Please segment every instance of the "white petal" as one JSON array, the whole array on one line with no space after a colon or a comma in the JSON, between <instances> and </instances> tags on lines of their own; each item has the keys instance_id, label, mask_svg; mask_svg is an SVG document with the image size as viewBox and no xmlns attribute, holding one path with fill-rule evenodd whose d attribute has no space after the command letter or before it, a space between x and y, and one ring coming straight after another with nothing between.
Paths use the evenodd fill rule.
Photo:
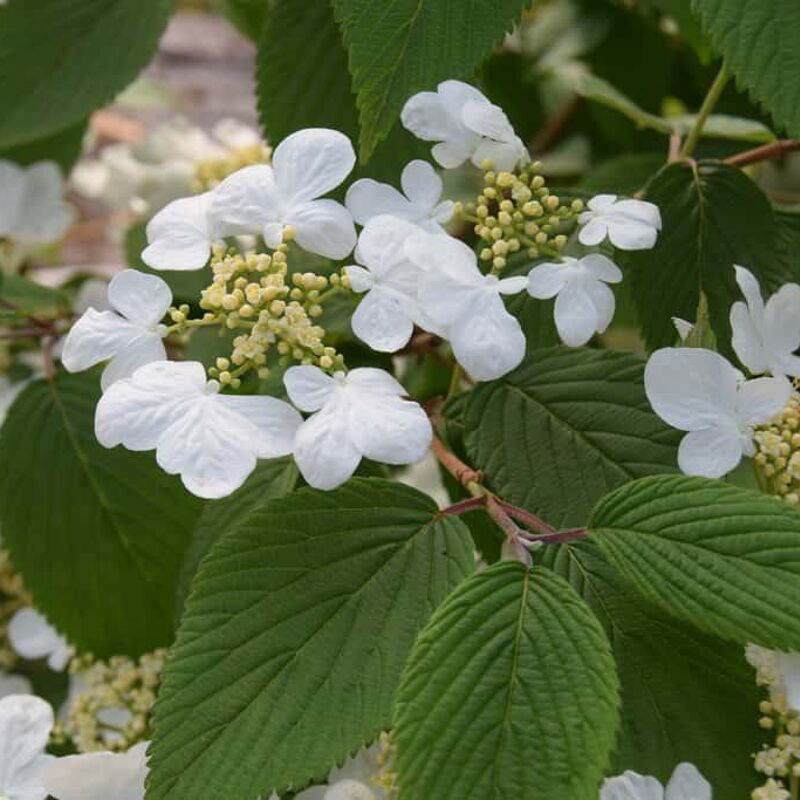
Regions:
<instances>
[{"instance_id":1,"label":"white petal","mask_svg":"<svg viewBox=\"0 0 800 800\"><path fill-rule=\"evenodd\" d=\"M778 668L780 675L780 681L786 696L789 707L795 710L800 710L800 653L795 652L789 653L779 652L775 654Z\"/></svg>"},{"instance_id":2,"label":"white petal","mask_svg":"<svg viewBox=\"0 0 800 800\"><path fill-rule=\"evenodd\" d=\"M275 149L272 159L276 182L282 193L295 204L305 202L322 196L341 184L354 167L356 156L349 138L338 131L322 128L313 128L298 131L285 138Z\"/></svg>"},{"instance_id":3,"label":"white petal","mask_svg":"<svg viewBox=\"0 0 800 800\"><path fill-rule=\"evenodd\" d=\"M263 227L262 232L262 236L267 246L272 249L276 249L283 241L284 224L277 222L267 222Z\"/></svg>"},{"instance_id":4,"label":"white petal","mask_svg":"<svg viewBox=\"0 0 800 800\"><path fill-rule=\"evenodd\" d=\"M353 387L360 392L368 392L381 395L403 397L407 394L405 388L389 373L381 369L370 367L362 367L351 370L346 377L346 387Z\"/></svg>"},{"instance_id":5,"label":"white petal","mask_svg":"<svg viewBox=\"0 0 800 800\"><path fill-rule=\"evenodd\" d=\"M556 263L542 263L533 268L529 273L527 290L532 297L540 299L548 299L554 297L564 288L572 273L568 264Z\"/></svg>"},{"instance_id":6,"label":"white petal","mask_svg":"<svg viewBox=\"0 0 800 800\"><path fill-rule=\"evenodd\" d=\"M595 196L588 201L587 208L594 212L600 212L609 210L613 207L617 200L617 195L604 193Z\"/></svg>"},{"instance_id":7,"label":"white petal","mask_svg":"<svg viewBox=\"0 0 800 800\"><path fill-rule=\"evenodd\" d=\"M147 236L149 244L142 253L142 260L153 269L180 271L201 269L210 257L211 244L215 237L207 215L210 192L193 197L185 198L174 201L157 213L147 225Z\"/></svg>"},{"instance_id":8,"label":"white petal","mask_svg":"<svg viewBox=\"0 0 800 800\"><path fill-rule=\"evenodd\" d=\"M743 454L741 434L734 427L710 427L705 429L692 431L686 434L681 441L678 452L678 465L685 474L715 478L720 478L734 469L739 463Z\"/></svg>"},{"instance_id":9,"label":"white petal","mask_svg":"<svg viewBox=\"0 0 800 800\"><path fill-rule=\"evenodd\" d=\"M217 403L249 421L250 425L236 438L242 441L242 446L251 449L258 458L276 458L292 453L296 432L303 421L299 413L289 404L276 398L260 395L217 395L215 399Z\"/></svg>"},{"instance_id":10,"label":"white petal","mask_svg":"<svg viewBox=\"0 0 800 800\"><path fill-rule=\"evenodd\" d=\"M39 773L44 760L44 751L54 722L53 711L49 704L37 697L30 695L11 695L0 699L0 788L10 793L11 800L44 800L47 794L40 781Z\"/></svg>"},{"instance_id":11,"label":"white petal","mask_svg":"<svg viewBox=\"0 0 800 800\"><path fill-rule=\"evenodd\" d=\"M359 293L367 292L375 286L372 274L369 270L357 265L353 265L343 268L350 282L350 287L354 292Z\"/></svg>"},{"instance_id":12,"label":"white petal","mask_svg":"<svg viewBox=\"0 0 800 800\"><path fill-rule=\"evenodd\" d=\"M732 346L740 361L754 374L761 374L768 371L770 365L768 357L764 350L761 333L754 323L750 310L744 302L738 301L732 305L730 313L730 321L732 332Z\"/></svg>"},{"instance_id":13,"label":"white petal","mask_svg":"<svg viewBox=\"0 0 800 800\"><path fill-rule=\"evenodd\" d=\"M324 795L323 800L377 800L377 796L368 785L362 782L348 778L337 782L329 787Z\"/></svg>"},{"instance_id":14,"label":"white petal","mask_svg":"<svg viewBox=\"0 0 800 800\"><path fill-rule=\"evenodd\" d=\"M101 387L104 392L116 381L132 376L137 369L149 363L166 360L166 352L160 333L144 332L119 350L105 368L101 377Z\"/></svg>"},{"instance_id":15,"label":"white petal","mask_svg":"<svg viewBox=\"0 0 800 800\"><path fill-rule=\"evenodd\" d=\"M271 222L280 224L286 205L276 185L272 167L262 164L242 168L225 178L210 194L208 215L221 235L257 235L261 233L265 225ZM277 243L267 243L271 248L280 244L280 238Z\"/></svg>"},{"instance_id":16,"label":"white petal","mask_svg":"<svg viewBox=\"0 0 800 800\"><path fill-rule=\"evenodd\" d=\"M298 244L306 250L338 261L348 256L356 245L357 237L352 218L346 208L334 200L323 199L310 201L294 206L287 211L285 221L296 228L295 238Z\"/></svg>"},{"instance_id":17,"label":"white petal","mask_svg":"<svg viewBox=\"0 0 800 800\"><path fill-rule=\"evenodd\" d=\"M141 337L144 333L141 327L131 323L111 311L98 312L90 308L73 326L66 338L61 358L65 368L71 372L82 371L102 361L108 360Z\"/></svg>"},{"instance_id":18,"label":"white petal","mask_svg":"<svg viewBox=\"0 0 800 800\"><path fill-rule=\"evenodd\" d=\"M712 788L710 784L701 774L694 765L683 762L676 767L665 789L664 800L712 800Z\"/></svg>"},{"instance_id":19,"label":"white petal","mask_svg":"<svg viewBox=\"0 0 800 800\"><path fill-rule=\"evenodd\" d=\"M790 382L781 376L771 378L759 378L747 381L740 386L738 394L737 413L740 423L744 425L761 424L767 422L780 413L789 401L792 389Z\"/></svg>"},{"instance_id":20,"label":"white petal","mask_svg":"<svg viewBox=\"0 0 800 800\"><path fill-rule=\"evenodd\" d=\"M742 266L734 265L736 281L755 319L760 323L764 309L764 305L760 287L757 280L751 271Z\"/></svg>"},{"instance_id":21,"label":"white petal","mask_svg":"<svg viewBox=\"0 0 800 800\"><path fill-rule=\"evenodd\" d=\"M466 126L474 132L497 141L508 143L515 139L516 135L506 115L501 108L485 101L468 101L461 110L461 119Z\"/></svg>"},{"instance_id":22,"label":"white petal","mask_svg":"<svg viewBox=\"0 0 800 800\"><path fill-rule=\"evenodd\" d=\"M349 425L353 441L363 455L373 460L394 465L415 463L423 458L429 449L432 437L432 427L424 410L415 402L389 396L369 393L350 405Z\"/></svg>"},{"instance_id":23,"label":"white petal","mask_svg":"<svg viewBox=\"0 0 800 800\"><path fill-rule=\"evenodd\" d=\"M22 193L19 199L17 222L13 233L16 238L37 242L51 242L60 239L73 220L74 215L70 206L64 202L64 181L59 167L52 161L44 161L33 164L25 170Z\"/></svg>"},{"instance_id":24,"label":"white petal","mask_svg":"<svg viewBox=\"0 0 800 800\"><path fill-rule=\"evenodd\" d=\"M289 367L284 374L283 381L291 402L300 410L306 412L313 412L322 408L331 398L337 387L336 381L330 376L318 367L309 365Z\"/></svg>"},{"instance_id":25,"label":"white petal","mask_svg":"<svg viewBox=\"0 0 800 800\"><path fill-rule=\"evenodd\" d=\"M608 228L606 219L596 216L592 216L590 211L588 216L581 215L579 221L582 225L577 236L580 243L586 246L594 246L602 242L605 238L608 232Z\"/></svg>"},{"instance_id":26,"label":"white petal","mask_svg":"<svg viewBox=\"0 0 800 800\"><path fill-rule=\"evenodd\" d=\"M22 608L15 613L8 625L8 634L11 645L16 652L25 659L35 660L55 655L56 657L51 665L54 670L59 671L63 669L69 659L69 650L65 640L47 621L39 612L32 608Z\"/></svg>"},{"instance_id":27,"label":"white petal","mask_svg":"<svg viewBox=\"0 0 800 800\"><path fill-rule=\"evenodd\" d=\"M595 329L597 333L602 333L607 329L613 318L615 307L615 297L613 291L603 282L593 278L589 279L583 278L586 293L590 299L595 309L596 328Z\"/></svg>"},{"instance_id":28,"label":"white petal","mask_svg":"<svg viewBox=\"0 0 800 800\"><path fill-rule=\"evenodd\" d=\"M439 201L443 190L442 179L428 162L419 159L415 159L408 163L401 174L401 183L404 193L414 205L418 208L420 213L429 214Z\"/></svg>"},{"instance_id":29,"label":"white petal","mask_svg":"<svg viewBox=\"0 0 800 800\"><path fill-rule=\"evenodd\" d=\"M351 324L354 334L375 351L393 353L406 345L412 336L414 324L412 318L409 314L407 305L400 300L396 294L377 286L371 290L361 302L352 317Z\"/></svg>"},{"instance_id":30,"label":"white petal","mask_svg":"<svg viewBox=\"0 0 800 800\"><path fill-rule=\"evenodd\" d=\"M571 347L577 347L586 344L598 328L599 322L597 311L591 296L588 291L590 281L582 280L577 276L567 283L556 299L554 310L554 317L559 335L564 343Z\"/></svg>"},{"instance_id":31,"label":"white petal","mask_svg":"<svg viewBox=\"0 0 800 800\"><path fill-rule=\"evenodd\" d=\"M659 781L650 776L643 776L631 771L627 771L622 775L606 779L601 787L599 800L663 800L664 789Z\"/></svg>"},{"instance_id":32,"label":"white petal","mask_svg":"<svg viewBox=\"0 0 800 800\"><path fill-rule=\"evenodd\" d=\"M527 276L511 276L497 281L496 290L500 295L515 295L525 290L528 283Z\"/></svg>"},{"instance_id":33,"label":"white petal","mask_svg":"<svg viewBox=\"0 0 800 800\"><path fill-rule=\"evenodd\" d=\"M173 302L172 293L167 283L157 276L130 269L126 269L115 275L108 286L108 300L114 309L129 320L143 326L153 326L160 322Z\"/></svg>"},{"instance_id":34,"label":"white petal","mask_svg":"<svg viewBox=\"0 0 800 800\"><path fill-rule=\"evenodd\" d=\"M455 203L450 200L445 200L437 205L433 210L431 216L431 221L435 221L437 224L442 225L448 223L452 218L455 212Z\"/></svg>"},{"instance_id":35,"label":"white petal","mask_svg":"<svg viewBox=\"0 0 800 800\"><path fill-rule=\"evenodd\" d=\"M642 224L660 231L662 225L660 211L659 207L652 203L638 199L625 199L614 203L611 210L614 217L620 217L630 221L636 221Z\"/></svg>"},{"instance_id":36,"label":"white petal","mask_svg":"<svg viewBox=\"0 0 800 800\"><path fill-rule=\"evenodd\" d=\"M419 227L407 221L388 215L380 215L371 219L360 234L358 245L358 255L362 263L368 266L375 275L384 278L390 278L398 273L409 273L402 282L410 283L408 287L412 295L416 295L416 287L419 276L419 267L408 258L405 251L406 242L419 235Z\"/></svg>"},{"instance_id":37,"label":"white petal","mask_svg":"<svg viewBox=\"0 0 800 800\"><path fill-rule=\"evenodd\" d=\"M619 283L623 277L622 273L618 266L610 259L602 254L594 253L583 257L580 261L580 265L586 269L597 279L609 283Z\"/></svg>"},{"instance_id":38,"label":"white petal","mask_svg":"<svg viewBox=\"0 0 800 800\"><path fill-rule=\"evenodd\" d=\"M460 138L453 140L445 141L438 143L433 147L431 152L435 160L445 169L453 169L458 167L468 159L476 146L477 142L467 139Z\"/></svg>"},{"instance_id":39,"label":"white petal","mask_svg":"<svg viewBox=\"0 0 800 800\"><path fill-rule=\"evenodd\" d=\"M453 121L438 92L420 92L408 99L401 112L401 121L404 127L420 139L428 141L444 141L450 136L453 130Z\"/></svg>"},{"instance_id":40,"label":"white petal","mask_svg":"<svg viewBox=\"0 0 800 800\"><path fill-rule=\"evenodd\" d=\"M764 344L767 351L772 354L794 353L800 346L800 285L793 283L782 286L767 302L764 314Z\"/></svg>"},{"instance_id":41,"label":"white petal","mask_svg":"<svg viewBox=\"0 0 800 800\"><path fill-rule=\"evenodd\" d=\"M19 215L19 210L22 197L25 177L22 169L12 162L0 160L0 237L8 236L14 233Z\"/></svg>"},{"instance_id":42,"label":"white petal","mask_svg":"<svg viewBox=\"0 0 800 800\"><path fill-rule=\"evenodd\" d=\"M496 170L507 171L512 171L519 162L527 162L530 158L521 140L517 139L510 142L498 142L491 139L483 139L474 149L471 159L473 164L480 167L486 159L490 160Z\"/></svg>"},{"instance_id":43,"label":"white petal","mask_svg":"<svg viewBox=\"0 0 800 800\"><path fill-rule=\"evenodd\" d=\"M635 221L620 221L615 219L608 221L608 235L611 242L616 248L629 251L648 249L654 247L657 237L657 231L654 227Z\"/></svg>"},{"instance_id":44,"label":"white petal","mask_svg":"<svg viewBox=\"0 0 800 800\"><path fill-rule=\"evenodd\" d=\"M380 183L366 177L357 181L351 185L346 194L345 205L357 223L364 225L373 217L383 214L391 214L407 218L413 214L409 201L396 189L388 184Z\"/></svg>"}]
</instances>

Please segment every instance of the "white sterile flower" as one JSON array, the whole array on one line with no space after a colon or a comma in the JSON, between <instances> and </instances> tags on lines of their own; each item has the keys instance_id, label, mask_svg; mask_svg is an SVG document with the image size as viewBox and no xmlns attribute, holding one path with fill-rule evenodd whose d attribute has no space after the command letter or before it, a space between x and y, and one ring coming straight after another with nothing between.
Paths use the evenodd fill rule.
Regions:
<instances>
[{"instance_id":1,"label":"white sterile flower","mask_svg":"<svg viewBox=\"0 0 800 800\"><path fill-rule=\"evenodd\" d=\"M331 199L318 199L338 186L353 169L356 157L349 139L338 131L320 128L302 130L290 135L277 146L272 157L272 166L262 165L249 166L237 171L221 182L212 192L211 215L219 224L225 235L244 234L261 234L269 247L275 248L282 242L285 228L292 227L296 241L304 249L332 259L344 259L356 244L356 235L352 217L345 207Z\"/></svg>"},{"instance_id":2,"label":"white sterile flower","mask_svg":"<svg viewBox=\"0 0 800 800\"><path fill-rule=\"evenodd\" d=\"M443 186L442 180L430 164L421 160L413 160L406 165L401 176L402 193L389 184L380 183L370 178L361 179L352 184L346 195L346 205L357 223L364 225L377 216L387 214L410 221L433 233L445 233L442 225L450 221L454 212L454 202L447 200L440 202Z\"/></svg>"},{"instance_id":3,"label":"white sterile flower","mask_svg":"<svg viewBox=\"0 0 800 800\"><path fill-rule=\"evenodd\" d=\"M102 361L110 360L103 373L101 383L104 390L117 380L129 376L142 365L166 359L166 353L162 340L168 329L160 323L172 303L172 294L167 284L159 277L128 269L117 274L108 285L108 300L114 311L99 311L89 307L67 334L61 357L65 368L71 372L84 370Z\"/></svg>"},{"instance_id":4,"label":"white sterile flower","mask_svg":"<svg viewBox=\"0 0 800 800\"><path fill-rule=\"evenodd\" d=\"M712 787L693 764L683 762L676 767L666 787L653 777L641 775L628 770L622 775L605 780L600 791L600 800L712 800Z\"/></svg>"},{"instance_id":5,"label":"white sterile flower","mask_svg":"<svg viewBox=\"0 0 800 800\"><path fill-rule=\"evenodd\" d=\"M18 655L29 660L35 660L46 658L49 668L59 672L65 669L72 655L72 650L67 641L39 612L32 608L27 607L18 610L11 619L8 626L8 635L11 646Z\"/></svg>"},{"instance_id":6,"label":"white sterile flower","mask_svg":"<svg viewBox=\"0 0 800 800\"><path fill-rule=\"evenodd\" d=\"M207 380L204 366L197 362L175 362L161 361L142 366L130 377L116 382L104 393L96 409L95 430L98 441L107 448L122 444L130 450L143 451L155 449L157 462L168 474L179 474L188 491L206 499L227 496L242 484L255 467L257 458L275 458L292 452L295 433L302 420L299 414L285 402L269 396L239 396L220 394L218 382Z\"/></svg>"},{"instance_id":7,"label":"white sterile flower","mask_svg":"<svg viewBox=\"0 0 800 800\"><path fill-rule=\"evenodd\" d=\"M145 781L148 771L146 753L149 742L141 742L124 753L96 752L51 759L42 767L41 780L49 795L58 800L143 800L145 793Z\"/></svg>"},{"instance_id":8,"label":"white sterile flower","mask_svg":"<svg viewBox=\"0 0 800 800\"><path fill-rule=\"evenodd\" d=\"M622 279L622 272L611 260L601 254L591 254L579 259L565 256L563 262L539 264L528 274L528 291L531 296L541 299L556 297L554 316L559 335L566 345L576 347L586 344L595 333L603 333L611 322L615 307L615 296L606 283L619 283Z\"/></svg>"},{"instance_id":9,"label":"white sterile flower","mask_svg":"<svg viewBox=\"0 0 800 800\"><path fill-rule=\"evenodd\" d=\"M9 237L23 243L35 244L52 242L61 238L73 220L73 209L64 201L64 181L59 168L53 161L42 161L27 167L21 167L9 161L0 160L0 238Z\"/></svg>"},{"instance_id":10,"label":"white sterile flower","mask_svg":"<svg viewBox=\"0 0 800 800\"><path fill-rule=\"evenodd\" d=\"M737 466L743 455L754 455L753 427L769 421L783 409L791 396L791 385L784 378L762 378L744 381L742 374L718 353L698 348L664 348L653 353L647 363L644 376L645 391L654 411L671 426L688 432L679 445L678 464L683 473L716 478L725 475Z\"/></svg>"},{"instance_id":11,"label":"white sterile flower","mask_svg":"<svg viewBox=\"0 0 800 800\"><path fill-rule=\"evenodd\" d=\"M525 351L525 337L517 319L506 311L502 295L516 294L525 289L528 279L524 276L509 277L501 280L492 275L483 275L478 268L476 255L466 244L454 238L422 234L406 243L406 252L424 271L420 287L419 298L422 311L449 340L456 358L473 379L480 381L494 380L512 370L522 361Z\"/></svg>"},{"instance_id":12,"label":"white sterile flower","mask_svg":"<svg viewBox=\"0 0 800 800\"><path fill-rule=\"evenodd\" d=\"M314 413L300 426L294 446L294 457L305 480L315 488L327 490L337 487L352 476L363 457L387 464L401 465L415 463L424 457L431 443L432 429L426 414L416 402L404 399L405 389L387 372L374 368L358 368L347 373L337 372L331 377L316 366L295 366L285 371L284 382L290 399L301 411Z\"/></svg>"},{"instance_id":13,"label":"white sterile flower","mask_svg":"<svg viewBox=\"0 0 800 800\"><path fill-rule=\"evenodd\" d=\"M456 168L469 158L478 167L488 158L497 170L513 170L517 163L529 161L529 155L522 141L515 133L503 110L492 103L476 88L457 80L448 80L439 84L436 92L421 92L412 96L406 103L401 114L402 124L417 137L423 140L437 142L431 152L440 165L446 168Z\"/></svg>"},{"instance_id":14,"label":"white sterile flower","mask_svg":"<svg viewBox=\"0 0 800 800\"><path fill-rule=\"evenodd\" d=\"M775 700L780 697L794 710L800 711L800 653L771 650L754 644L748 644L745 653L748 663L756 669L757 673L756 679L759 684L769 686L771 699Z\"/></svg>"},{"instance_id":15,"label":"white sterile flower","mask_svg":"<svg viewBox=\"0 0 800 800\"><path fill-rule=\"evenodd\" d=\"M355 256L365 266L353 265L345 268L353 292L365 293L351 320L352 331L375 351L394 352L408 343L419 315L417 295L422 272L418 265L409 259L404 250L405 241L419 231L413 224L392 216L384 215L371 219L360 234Z\"/></svg>"},{"instance_id":16,"label":"white sterile flower","mask_svg":"<svg viewBox=\"0 0 800 800\"><path fill-rule=\"evenodd\" d=\"M785 284L764 303L758 281L750 271L740 266L735 266L736 280L746 300L734 303L730 312L730 321L732 329L732 345L741 362L754 374L769 372L775 375L800 377L800 359L793 354L800 346L800 285L793 283Z\"/></svg>"},{"instance_id":17,"label":"white sterile flower","mask_svg":"<svg viewBox=\"0 0 800 800\"><path fill-rule=\"evenodd\" d=\"M618 200L615 194L599 194L587 202L587 210L581 213L578 220L581 227L578 236L580 243L588 246L600 244L607 236L614 247L623 250L635 250L650 249L654 246L662 224L659 208L655 204L641 200L629 199Z\"/></svg>"},{"instance_id":18,"label":"white sterile flower","mask_svg":"<svg viewBox=\"0 0 800 800\"><path fill-rule=\"evenodd\" d=\"M0 699L0 798L7 800L45 800L48 793L41 783L40 772L49 759L44 753L54 721L53 712L49 704L37 697L30 695L10 695Z\"/></svg>"}]
</instances>

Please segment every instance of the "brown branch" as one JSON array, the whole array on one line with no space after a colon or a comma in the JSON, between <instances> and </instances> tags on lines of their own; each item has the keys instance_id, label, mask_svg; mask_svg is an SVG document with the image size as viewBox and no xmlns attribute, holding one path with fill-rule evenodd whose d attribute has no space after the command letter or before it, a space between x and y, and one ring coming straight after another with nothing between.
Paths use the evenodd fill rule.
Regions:
<instances>
[{"instance_id":1,"label":"brown branch","mask_svg":"<svg viewBox=\"0 0 800 800\"><path fill-rule=\"evenodd\" d=\"M579 107L583 99L580 95L574 94L560 107L556 113L547 120L544 126L534 137L530 143L530 148L533 155L545 152L554 146L560 139L564 133L570 120Z\"/></svg>"},{"instance_id":2,"label":"brown branch","mask_svg":"<svg viewBox=\"0 0 800 800\"><path fill-rule=\"evenodd\" d=\"M556 529L532 513L526 510L501 500L499 502L509 515L533 529L548 534L556 533Z\"/></svg>"},{"instance_id":3,"label":"brown branch","mask_svg":"<svg viewBox=\"0 0 800 800\"><path fill-rule=\"evenodd\" d=\"M735 155L727 159L726 163L735 166L742 167L766 160L781 158L784 154L800 150L800 139L784 139L775 141Z\"/></svg>"},{"instance_id":4,"label":"brown branch","mask_svg":"<svg viewBox=\"0 0 800 800\"><path fill-rule=\"evenodd\" d=\"M673 132L670 136L669 142L667 163L672 163L679 160L682 143L681 135L677 132Z\"/></svg>"},{"instance_id":5,"label":"brown branch","mask_svg":"<svg viewBox=\"0 0 800 800\"><path fill-rule=\"evenodd\" d=\"M443 509L439 513L440 516L459 516L462 514L485 507L487 498L486 494L465 499Z\"/></svg>"},{"instance_id":6,"label":"brown branch","mask_svg":"<svg viewBox=\"0 0 800 800\"><path fill-rule=\"evenodd\" d=\"M538 535L533 535L527 540L543 544L555 544L579 540L588 537L588 531L583 528L579 528Z\"/></svg>"},{"instance_id":7,"label":"brown branch","mask_svg":"<svg viewBox=\"0 0 800 800\"><path fill-rule=\"evenodd\" d=\"M440 438L434 435L431 446L433 453L442 466L464 487L468 487L469 484L474 483L480 484L483 478L482 473L473 469L463 462L453 453L449 450Z\"/></svg>"}]
</instances>

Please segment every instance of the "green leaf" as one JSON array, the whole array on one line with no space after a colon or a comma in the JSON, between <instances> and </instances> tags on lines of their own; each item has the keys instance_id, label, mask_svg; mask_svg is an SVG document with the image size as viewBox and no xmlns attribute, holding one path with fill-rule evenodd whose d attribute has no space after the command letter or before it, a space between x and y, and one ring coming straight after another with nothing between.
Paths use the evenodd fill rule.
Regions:
<instances>
[{"instance_id":1,"label":"green leaf","mask_svg":"<svg viewBox=\"0 0 800 800\"><path fill-rule=\"evenodd\" d=\"M610 561L638 592L670 614L697 626L702 630L742 644L754 642L773 649L800 650L800 513L770 497L718 481L675 475L643 478L620 488L603 499L592 514L588 528Z\"/></svg>"},{"instance_id":2,"label":"green leaf","mask_svg":"<svg viewBox=\"0 0 800 800\"><path fill-rule=\"evenodd\" d=\"M0 148L45 137L76 123L95 109L104 105L128 84L150 60L173 7L173 0L153 0L143 3L132 0L39 0L32 4L26 0L11 0L0 12L0 105L4 109L0 121Z\"/></svg>"},{"instance_id":3,"label":"green leaf","mask_svg":"<svg viewBox=\"0 0 800 800\"><path fill-rule=\"evenodd\" d=\"M774 212L776 235L776 257L793 281L800 281L800 260L797 256L800 251L800 205L775 206Z\"/></svg>"},{"instance_id":4,"label":"green leaf","mask_svg":"<svg viewBox=\"0 0 800 800\"><path fill-rule=\"evenodd\" d=\"M617 253L618 262L631 281L632 294L642 325L642 332L649 348L673 345L677 337L671 318L675 316L692 321L696 320L700 289L708 299L711 325L723 350L729 353L730 331L729 314L732 303L742 297L735 281L734 264L746 266L758 276L765 292L772 292L790 276L774 257L775 230L771 208L764 194L741 170L720 162L700 162L696 164L677 163L666 166L647 187L646 199L658 205L661 212L663 227L654 250Z\"/></svg>"},{"instance_id":5,"label":"green leaf","mask_svg":"<svg viewBox=\"0 0 800 800\"><path fill-rule=\"evenodd\" d=\"M543 562L567 579L600 620L612 645L621 686L621 724L612 773L628 770L656 776L665 783L678 763L691 760L713 785L715 800L740 800L743 788L753 784L752 753L759 751L764 737L756 719L761 690L756 686L753 670L745 663L743 647L703 633L667 614L635 594L603 556L595 542L586 541L544 550Z\"/></svg>"},{"instance_id":6,"label":"green leaf","mask_svg":"<svg viewBox=\"0 0 800 800\"><path fill-rule=\"evenodd\" d=\"M390 725L394 695L403 666L417 634L437 605L474 567L469 535L460 520L440 516L433 501L411 488L377 479L356 479L331 493L304 489L253 510L218 542L199 568L166 672L156 709L148 800L217 797L246 800L278 790L303 787Z\"/></svg>"},{"instance_id":7,"label":"green leaf","mask_svg":"<svg viewBox=\"0 0 800 800\"><path fill-rule=\"evenodd\" d=\"M664 160L662 154L637 153L618 156L603 161L591 168L580 180L580 187L589 196L602 192L626 195L632 195L643 187L663 166Z\"/></svg>"},{"instance_id":8,"label":"green leaf","mask_svg":"<svg viewBox=\"0 0 800 800\"><path fill-rule=\"evenodd\" d=\"M242 33L253 41L257 43L270 12L271 0L214 0L214 4Z\"/></svg>"},{"instance_id":9,"label":"green leaf","mask_svg":"<svg viewBox=\"0 0 800 800\"><path fill-rule=\"evenodd\" d=\"M47 160L55 161L61 168L63 173L67 176L81 154L84 136L86 132L88 120L83 118L77 123L44 138L0 150L0 159L9 160L21 165L28 165L38 161Z\"/></svg>"},{"instance_id":10,"label":"green leaf","mask_svg":"<svg viewBox=\"0 0 800 800\"><path fill-rule=\"evenodd\" d=\"M185 491L177 478L164 474L149 454L105 449L96 442L93 427L94 409L100 394L97 375L58 375L53 382L35 381L20 394L11 409L0 433L0 523L3 539L37 606L77 648L105 658L118 653L135 656L172 642L174 598L181 561L202 506L200 502Z\"/></svg>"},{"instance_id":11,"label":"green leaf","mask_svg":"<svg viewBox=\"0 0 800 800\"><path fill-rule=\"evenodd\" d=\"M389 0L381 4L370 0L333 0L335 14L349 52L349 64L357 99L361 129L360 147L363 157L368 157L394 125L406 100L420 90L433 90L440 81L451 78L470 79L479 63L503 37L531 4L531 0L472 0L465 6L462 0Z\"/></svg>"},{"instance_id":12,"label":"green leaf","mask_svg":"<svg viewBox=\"0 0 800 800\"><path fill-rule=\"evenodd\" d=\"M557 527L584 525L594 504L611 489L642 475L674 471L680 434L664 424L651 410L643 389L643 360L633 355L593 350L559 347L535 351L523 365L500 381L482 384L470 393L464 420L468 463L484 472L488 486L506 500L529 509Z\"/></svg>"},{"instance_id":13,"label":"green leaf","mask_svg":"<svg viewBox=\"0 0 800 800\"><path fill-rule=\"evenodd\" d=\"M572 800L595 800L613 746L618 720L618 683L609 644L596 617L563 579L542 568L528 569L518 562L501 562L471 577L450 595L423 630L410 657L398 694L393 737L397 747L398 780L402 796L422 800L461 800L466 797L494 800L502 798L563 797Z\"/></svg>"},{"instance_id":14,"label":"green leaf","mask_svg":"<svg viewBox=\"0 0 800 800\"><path fill-rule=\"evenodd\" d=\"M30 313L45 310L64 308L70 308L70 301L64 293L56 289L41 285L19 275L0 272L0 299L14 306L16 313L24 316Z\"/></svg>"},{"instance_id":15,"label":"green leaf","mask_svg":"<svg viewBox=\"0 0 800 800\"><path fill-rule=\"evenodd\" d=\"M735 77L738 85L750 92L751 96L769 110L778 125L785 128L791 136L800 136L800 82L795 78L800 72L800 4L783 0L693 0L693 9L699 16L715 50L723 56L726 66Z\"/></svg>"}]
</instances>

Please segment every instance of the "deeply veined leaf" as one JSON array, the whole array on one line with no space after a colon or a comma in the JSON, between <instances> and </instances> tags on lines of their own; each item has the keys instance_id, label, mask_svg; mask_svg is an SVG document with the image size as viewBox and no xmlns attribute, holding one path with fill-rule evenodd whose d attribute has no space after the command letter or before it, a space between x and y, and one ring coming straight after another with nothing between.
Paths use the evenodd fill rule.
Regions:
<instances>
[{"instance_id":1,"label":"deeply veined leaf","mask_svg":"<svg viewBox=\"0 0 800 800\"><path fill-rule=\"evenodd\" d=\"M8 160L21 165L28 165L45 160L55 161L61 168L62 172L67 176L81 154L84 136L86 132L88 120L83 118L77 122L44 138L28 142L6 149L0 150L0 160Z\"/></svg>"},{"instance_id":2,"label":"deeply veined leaf","mask_svg":"<svg viewBox=\"0 0 800 800\"><path fill-rule=\"evenodd\" d=\"M497 800L501 798L562 797L572 800L596 800L599 782L608 764L618 722L618 685L610 646L596 617L563 579L543 568L528 569L518 562L501 562L469 578L450 595L423 630L409 659L398 694L393 737L398 749L397 766L401 795L419 800Z\"/></svg>"},{"instance_id":3,"label":"deeply veined leaf","mask_svg":"<svg viewBox=\"0 0 800 800\"><path fill-rule=\"evenodd\" d=\"M774 208L776 236L776 257L780 263L787 271L795 282L800 281L800 260L797 256L800 249L800 204L778 206Z\"/></svg>"},{"instance_id":4,"label":"deeply veined leaf","mask_svg":"<svg viewBox=\"0 0 800 800\"><path fill-rule=\"evenodd\" d=\"M0 432L0 529L14 565L20 571L37 607L81 651L89 651L102 658L121 653L132 657L171 642L173 633L173 605L180 564L203 504L183 489L178 478L164 474L150 454L103 448L95 439L93 426L94 408L101 394L96 374L58 375L54 381L35 380L17 397Z\"/></svg>"},{"instance_id":5,"label":"deeply veined leaf","mask_svg":"<svg viewBox=\"0 0 800 800\"><path fill-rule=\"evenodd\" d=\"M295 787L325 776L328 769L390 726L395 689L414 639L437 605L474 567L469 533L459 519L441 516L431 499L408 487L376 479L356 479L331 493L304 489L256 509L223 536L202 563L194 582L157 702L148 799L214 797L246 800Z\"/></svg>"},{"instance_id":6,"label":"deeply veined leaf","mask_svg":"<svg viewBox=\"0 0 800 800\"><path fill-rule=\"evenodd\" d=\"M594 504L611 489L642 475L675 471L679 434L667 426L652 412L643 390L643 361L634 355L594 350L556 347L534 351L522 366L499 381L482 384L470 393L464 418L464 436L470 464L484 472L488 486L506 500L529 509L557 527L584 525Z\"/></svg>"},{"instance_id":7,"label":"deeply veined leaf","mask_svg":"<svg viewBox=\"0 0 800 800\"><path fill-rule=\"evenodd\" d=\"M742 644L753 642L776 649L800 650L800 513L773 498L718 481L679 475L642 478L616 490L602 500L592 514L588 529L611 562L637 591L671 615L687 621L705 631Z\"/></svg>"}]
</instances>

